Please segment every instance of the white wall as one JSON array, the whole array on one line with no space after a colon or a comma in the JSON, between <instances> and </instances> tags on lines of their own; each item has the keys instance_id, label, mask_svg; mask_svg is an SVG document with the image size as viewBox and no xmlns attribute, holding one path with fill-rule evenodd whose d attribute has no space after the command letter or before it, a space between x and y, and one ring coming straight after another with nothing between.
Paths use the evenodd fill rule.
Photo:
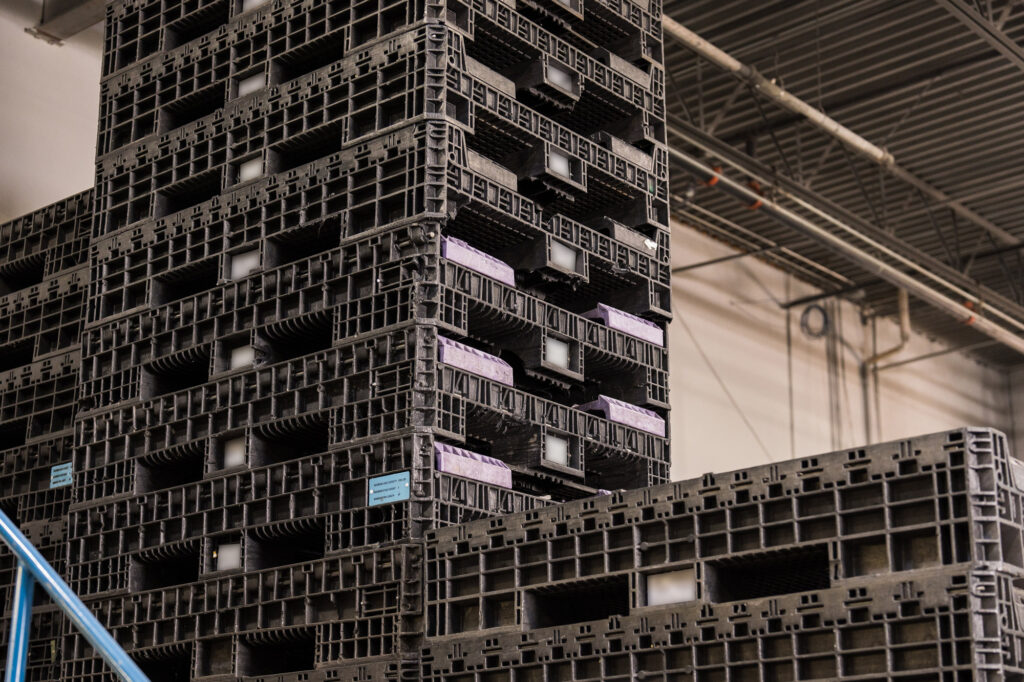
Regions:
<instances>
[{"instance_id":1,"label":"white wall","mask_svg":"<svg viewBox=\"0 0 1024 682\"><path fill-rule=\"evenodd\" d=\"M787 316L780 303L816 293L815 289L754 258L748 257L680 273L674 277L674 320L671 326L673 478L677 479L865 444L967 425L992 426L1011 431L1009 379L1004 372L983 366L969 357L955 353L880 372L876 392L872 378L866 390L860 376L861 360L874 352L871 324L862 325L860 312L851 302L837 303L840 330L845 343L836 366L834 389L830 394L826 342L805 337L798 322L803 307L793 309L790 324L793 353L787 353ZM673 232L675 266L697 263L733 253L729 248L685 226L676 225ZM933 352L944 347L915 334L907 348L888 362ZM898 339L898 327L892 320L877 320L878 349L890 348ZM707 356L703 359L683 322ZM865 418L865 393L868 397L870 424ZM1016 404L1024 405L1023 387ZM726 397L729 390L739 408Z\"/></svg>"},{"instance_id":2,"label":"white wall","mask_svg":"<svg viewBox=\"0 0 1024 682\"><path fill-rule=\"evenodd\" d=\"M0 91L4 99L0 107L0 221L13 218L88 188L93 184L95 147L97 128L102 30L99 26L71 39L62 47L52 46L25 33L24 28L38 22L39 5L31 0L1 0L0 5Z\"/></svg>"}]
</instances>

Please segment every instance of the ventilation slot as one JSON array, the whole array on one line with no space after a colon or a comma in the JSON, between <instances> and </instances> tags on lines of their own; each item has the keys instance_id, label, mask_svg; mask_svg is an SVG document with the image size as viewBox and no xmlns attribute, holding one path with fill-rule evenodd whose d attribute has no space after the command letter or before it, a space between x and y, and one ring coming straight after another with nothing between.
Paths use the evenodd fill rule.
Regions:
<instances>
[{"instance_id":1,"label":"ventilation slot","mask_svg":"<svg viewBox=\"0 0 1024 682\"><path fill-rule=\"evenodd\" d=\"M217 285L218 277L217 259L211 259L207 261L182 268L169 275L154 280L152 299L151 303L155 306L162 305L194 295L210 289Z\"/></svg>"},{"instance_id":2,"label":"ventilation slot","mask_svg":"<svg viewBox=\"0 0 1024 682\"><path fill-rule=\"evenodd\" d=\"M163 108L161 115L161 130L165 132L176 129L214 113L225 106L225 93L222 85L214 85L181 98Z\"/></svg>"},{"instance_id":3,"label":"ventilation slot","mask_svg":"<svg viewBox=\"0 0 1024 682\"><path fill-rule=\"evenodd\" d=\"M192 653L192 646L176 646L172 649L150 654L143 658L137 660L138 665L151 682L187 682L191 681Z\"/></svg>"},{"instance_id":4,"label":"ventilation slot","mask_svg":"<svg viewBox=\"0 0 1024 682\"><path fill-rule=\"evenodd\" d=\"M31 341L23 341L0 349L0 373L12 370L31 363L33 359L33 349Z\"/></svg>"},{"instance_id":5,"label":"ventilation slot","mask_svg":"<svg viewBox=\"0 0 1024 682\"><path fill-rule=\"evenodd\" d=\"M271 529L260 528L258 535L255 531L245 540L245 569L249 572L320 559L324 556L325 539L323 529L316 526L308 528L303 524L296 524L295 528L288 525L283 529L279 527Z\"/></svg>"},{"instance_id":6,"label":"ventilation slot","mask_svg":"<svg viewBox=\"0 0 1024 682\"><path fill-rule=\"evenodd\" d=\"M569 624L597 620L602 620L615 615L626 615L629 611L629 584L626 576L578 584L562 589L557 588L526 592L524 602L524 615L530 629Z\"/></svg>"},{"instance_id":7,"label":"ventilation slot","mask_svg":"<svg viewBox=\"0 0 1024 682\"><path fill-rule=\"evenodd\" d=\"M327 66L343 57L342 41L335 35L328 35L306 44L294 50L275 61L272 67L272 81L277 84L284 83L295 79Z\"/></svg>"},{"instance_id":8,"label":"ventilation slot","mask_svg":"<svg viewBox=\"0 0 1024 682\"><path fill-rule=\"evenodd\" d=\"M828 550L826 544L814 547L793 549L713 562L706 564L707 595L711 602L730 602L823 589L830 587Z\"/></svg>"},{"instance_id":9,"label":"ventilation slot","mask_svg":"<svg viewBox=\"0 0 1024 682\"><path fill-rule=\"evenodd\" d=\"M340 151L342 147L342 130L340 124L330 124L308 133L297 136L284 145L275 149L271 156L271 172L280 173L314 161Z\"/></svg>"},{"instance_id":10,"label":"ventilation slot","mask_svg":"<svg viewBox=\"0 0 1024 682\"><path fill-rule=\"evenodd\" d=\"M164 48L169 50L189 42L213 31L222 25L228 22L230 9L228 0L218 0L169 25L167 29Z\"/></svg>"},{"instance_id":11,"label":"ventilation slot","mask_svg":"<svg viewBox=\"0 0 1024 682\"><path fill-rule=\"evenodd\" d=\"M171 549L164 547L151 550L146 554L131 558L129 574L129 583L131 591L135 592L162 588L195 582L199 579L199 552L194 545L180 545Z\"/></svg>"},{"instance_id":12,"label":"ventilation slot","mask_svg":"<svg viewBox=\"0 0 1024 682\"><path fill-rule=\"evenodd\" d=\"M164 457L152 458L148 461L138 461L136 465L136 490L138 494L180 486L201 480L204 472L203 447L197 444L175 448Z\"/></svg>"},{"instance_id":13,"label":"ventilation slot","mask_svg":"<svg viewBox=\"0 0 1024 682\"><path fill-rule=\"evenodd\" d=\"M275 638L260 637L259 633L250 636L244 641L239 642L238 659L238 674L242 676L257 675L261 676L312 670L315 666L316 640L311 631L303 630L276 631Z\"/></svg>"},{"instance_id":14,"label":"ventilation slot","mask_svg":"<svg viewBox=\"0 0 1024 682\"><path fill-rule=\"evenodd\" d=\"M187 209L202 203L218 195L221 190L221 174L219 169L198 174L165 189L158 193L156 205L156 217L164 217Z\"/></svg>"},{"instance_id":15,"label":"ventilation slot","mask_svg":"<svg viewBox=\"0 0 1024 682\"><path fill-rule=\"evenodd\" d=\"M0 296L36 285L42 282L45 274L45 260L40 256L4 266L0 270Z\"/></svg>"},{"instance_id":16,"label":"ventilation slot","mask_svg":"<svg viewBox=\"0 0 1024 682\"><path fill-rule=\"evenodd\" d=\"M188 389L205 383L209 380L210 366L209 356L200 351L186 351L169 358L162 358L143 369L141 388L141 397L147 400L155 397Z\"/></svg>"}]
</instances>

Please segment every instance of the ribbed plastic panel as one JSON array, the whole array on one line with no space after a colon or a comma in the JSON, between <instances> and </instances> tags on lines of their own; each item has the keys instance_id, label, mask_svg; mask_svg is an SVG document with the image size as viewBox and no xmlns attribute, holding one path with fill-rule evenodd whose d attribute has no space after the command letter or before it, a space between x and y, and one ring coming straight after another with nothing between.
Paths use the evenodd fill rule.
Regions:
<instances>
[{"instance_id":1,"label":"ribbed plastic panel","mask_svg":"<svg viewBox=\"0 0 1024 682\"><path fill-rule=\"evenodd\" d=\"M565 625L574 622L572 595L586 593L612 608L633 612L651 604L650 581L667 573L688 584L693 599L712 604L839 586L847 579L949 567L997 567L1024 575L1022 503L1024 499L1024 465L1009 455L1004 435L987 429L967 429L784 462L641 490L622 492L428 533L428 600L430 633L443 636L490 626L458 619L458 611L485 613L490 602L509 605L500 624L529 628L549 617L547 602L567 607Z\"/></svg>"},{"instance_id":2,"label":"ribbed plastic panel","mask_svg":"<svg viewBox=\"0 0 1024 682\"><path fill-rule=\"evenodd\" d=\"M661 9L657 0L115 0L107 8L95 190L0 227L0 501L155 682L212 678L272 682L418 680L427 626L425 536L437 529L668 481L668 361L665 334L671 306ZM48 660L33 652L34 675L98 682L110 676L84 639L70 629ZM13 566L0 566L0 590L9 587Z\"/></svg>"},{"instance_id":3,"label":"ribbed plastic panel","mask_svg":"<svg viewBox=\"0 0 1024 682\"><path fill-rule=\"evenodd\" d=\"M1024 672L1020 654L1024 636L1020 614L1022 595L1012 579L994 570L970 568L915 571L909 574L850 579L832 588L724 604L693 603L671 607L658 607L574 625L547 626L525 632L504 629L472 637L430 639L424 650L421 669L424 682L469 682L531 680L556 680L568 682L694 681L775 682L797 680L933 680L964 682L1019 680ZM593 598L589 591L578 594L573 605L585 604ZM572 610L566 601L560 615Z\"/></svg>"}]
</instances>

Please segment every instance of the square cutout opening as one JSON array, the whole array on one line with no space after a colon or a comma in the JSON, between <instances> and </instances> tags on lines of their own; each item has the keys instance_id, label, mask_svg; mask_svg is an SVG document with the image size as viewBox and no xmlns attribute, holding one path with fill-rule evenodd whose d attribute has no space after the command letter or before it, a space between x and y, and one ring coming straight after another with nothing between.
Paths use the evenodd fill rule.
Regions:
<instances>
[{"instance_id":1,"label":"square cutout opening","mask_svg":"<svg viewBox=\"0 0 1024 682\"><path fill-rule=\"evenodd\" d=\"M647 595L646 606L655 606L693 601L697 599L697 584L695 570L691 568L660 573L646 574L646 581Z\"/></svg>"},{"instance_id":2,"label":"square cutout opening","mask_svg":"<svg viewBox=\"0 0 1024 682\"><path fill-rule=\"evenodd\" d=\"M571 586L524 592L524 617L527 629L532 629L604 619L616 615L626 615L629 611L630 592L628 579L624 576L611 578L605 578Z\"/></svg>"},{"instance_id":3,"label":"square cutout opening","mask_svg":"<svg viewBox=\"0 0 1024 682\"><path fill-rule=\"evenodd\" d=\"M705 565L706 573L707 599L712 602L731 602L824 589L831 586L828 545L810 546L771 552L766 552L709 562Z\"/></svg>"}]
</instances>

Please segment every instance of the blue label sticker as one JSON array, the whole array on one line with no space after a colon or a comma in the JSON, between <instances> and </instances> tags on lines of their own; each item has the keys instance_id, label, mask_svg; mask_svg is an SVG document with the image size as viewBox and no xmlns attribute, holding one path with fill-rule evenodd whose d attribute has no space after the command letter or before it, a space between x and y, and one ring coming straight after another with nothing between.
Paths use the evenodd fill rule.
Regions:
<instances>
[{"instance_id":1,"label":"blue label sticker","mask_svg":"<svg viewBox=\"0 0 1024 682\"><path fill-rule=\"evenodd\" d=\"M66 463L51 467L50 489L70 485L72 482L72 463Z\"/></svg>"},{"instance_id":2,"label":"blue label sticker","mask_svg":"<svg viewBox=\"0 0 1024 682\"><path fill-rule=\"evenodd\" d=\"M410 472L403 472L369 479L369 505L372 506L402 501L410 499Z\"/></svg>"}]
</instances>

